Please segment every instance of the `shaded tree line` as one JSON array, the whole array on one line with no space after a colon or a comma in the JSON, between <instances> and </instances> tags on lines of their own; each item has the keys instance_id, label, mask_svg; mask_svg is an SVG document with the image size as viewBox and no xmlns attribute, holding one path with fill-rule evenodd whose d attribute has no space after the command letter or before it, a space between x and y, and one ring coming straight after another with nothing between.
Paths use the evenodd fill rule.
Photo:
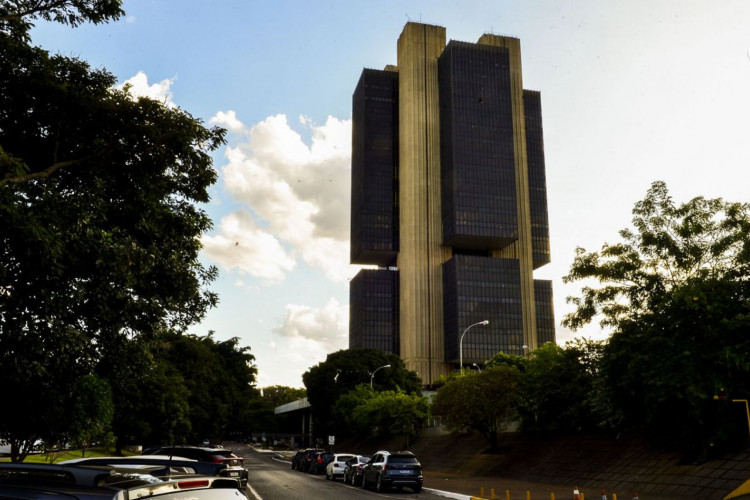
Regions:
<instances>
[{"instance_id":1,"label":"shaded tree line","mask_svg":"<svg viewBox=\"0 0 750 500\"><path fill-rule=\"evenodd\" d=\"M210 154L224 143L225 129L206 127L186 111L115 88L116 78L104 69L93 69L83 60L51 53L31 44L30 29L38 19L75 25L115 21L124 15L120 0L0 0L0 391L3 395L3 410L0 414L0 441L11 444L12 460L21 460L38 441L75 443L84 447L103 440L125 443L185 442L208 438L220 439L251 424L248 402L256 398L254 357L234 339L219 341L212 336L186 335L188 328L200 321L219 299L209 288L218 271L199 262L200 237L213 222L199 205L209 201L208 189L217 179Z\"/></svg>"},{"instance_id":2,"label":"shaded tree line","mask_svg":"<svg viewBox=\"0 0 750 500\"><path fill-rule=\"evenodd\" d=\"M500 353L487 362L482 373L449 377L438 392L433 412L446 418L453 427L473 428L485 434L494 448L498 443L486 421L471 417L465 406L482 407L501 421L512 411L525 432L560 433L597 432L645 434L655 443L683 451L687 460L700 461L733 447L747 446L750 429L745 413L746 400L750 397L750 238L750 205L700 197L676 205L663 182L655 182L633 209L633 228L620 231L622 242L604 245L598 253L579 249L565 281L584 281L580 296L567 299L576 309L564 318L563 324L575 330L597 319L610 334L606 341L577 340L562 347L547 343L524 357ZM489 373L500 366L508 373L503 377L509 402L506 409L493 408L479 387Z\"/></svg>"},{"instance_id":3,"label":"shaded tree line","mask_svg":"<svg viewBox=\"0 0 750 500\"><path fill-rule=\"evenodd\" d=\"M311 407L315 437L323 442L326 436L333 435L340 439L358 436L400 437L406 446L417 438L429 419L429 402L421 394L421 381L415 372L407 370L403 362L398 356L373 349L354 349L339 351L329 354L326 359L302 375Z\"/></svg>"}]
</instances>

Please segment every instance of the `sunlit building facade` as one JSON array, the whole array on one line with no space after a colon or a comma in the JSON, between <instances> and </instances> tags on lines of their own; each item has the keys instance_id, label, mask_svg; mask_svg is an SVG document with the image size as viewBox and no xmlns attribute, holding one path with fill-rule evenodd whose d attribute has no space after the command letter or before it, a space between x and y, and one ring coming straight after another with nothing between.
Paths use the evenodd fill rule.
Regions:
<instances>
[{"instance_id":1,"label":"sunlit building facade","mask_svg":"<svg viewBox=\"0 0 750 500\"><path fill-rule=\"evenodd\" d=\"M461 349L464 365L484 362L499 351L519 355L555 339L551 281L533 279L533 271L550 261L550 251L540 93L523 89L519 39L486 34L476 43L446 41L444 27L407 22L398 42L398 64L381 70L365 69L353 94L353 121L351 263L378 266L361 271L350 283L350 348L375 348L400 355L409 369L417 371L427 386L458 366ZM486 320L490 324L474 326L459 347L460 336L468 326Z\"/></svg>"}]
</instances>

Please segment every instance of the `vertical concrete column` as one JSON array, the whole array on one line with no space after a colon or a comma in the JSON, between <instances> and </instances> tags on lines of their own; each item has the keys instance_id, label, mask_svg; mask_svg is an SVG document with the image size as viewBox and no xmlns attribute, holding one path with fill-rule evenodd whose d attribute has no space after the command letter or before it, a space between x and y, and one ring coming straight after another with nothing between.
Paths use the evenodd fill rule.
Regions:
<instances>
[{"instance_id":1,"label":"vertical concrete column","mask_svg":"<svg viewBox=\"0 0 750 500\"><path fill-rule=\"evenodd\" d=\"M399 219L400 225L398 266L400 274L400 344L401 356L408 369L417 371L425 384L430 384L446 371L444 353L442 264L449 258L450 250L442 246L440 167L440 134L438 69L437 60L446 45L446 28L409 22L398 39L399 103Z\"/></svg>"},{"instance_id":2,"label":"vertical concrete column","mask_svg":"<svg viewBox=\"0 0 750 500\"><path fill-rule=\"evenodd\" d=\"M511 252L519 261L520 269L524 343L530 350L538 347L537 334L535 296L533 273L533 257L531 227L531 215L525 125L520 40L516 38L485 34L478 40L479 44L508 48L509 53L514 145L515 173L519 240Z\"/></svg>"}]
</instances>

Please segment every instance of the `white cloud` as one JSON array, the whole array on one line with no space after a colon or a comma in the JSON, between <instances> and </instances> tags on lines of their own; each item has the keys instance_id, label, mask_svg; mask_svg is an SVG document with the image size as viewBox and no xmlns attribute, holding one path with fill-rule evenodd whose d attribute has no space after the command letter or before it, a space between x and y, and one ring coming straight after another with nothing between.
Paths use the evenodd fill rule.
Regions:
<instances>
[{"instance_id":1,"label":"white cloud","mask_svg":"<svg viewBox=\"0 0 750 500\"><path fill-rule=\"evenodd\" d=\"M258 227L248 214L241 212L234 212L221 219L219 234L213 236L205 235L201 238L205 254L219 264L222 268L238 270L242 274L247 274L259 278L266 284L275 284L283 281L285 274L295 268L295 261L280 242L271 234Z\"/></svg>"},{"instance_id":2,"label":"white cloud","mask_svg":"<svg viewBox=\"0 0 750 500\"><path fill-rule=\"evenodd\" d=\"M299 121L310 131L310 146L306 144L300 135L290 127L285 115L274 115L251 127L244 136L245 142L232 144L225 150L226 164L221 168L225 188L236 200L248 208L249 218L261 221L265 234L273 235L277 242L293 249L284 256L298 256L309 266L321 270L327 278L335 282L344 282L353 275L353 267L349 265L349 198L351 143L351 121L329 117L324 125L316 125L302 116ZM223 223L218 235L205 239L214 245L208 257L228 253L237 237L224 234L226 230ZM232 111L217 113L210 121L239 132L242 124ZM256 257L263 251L279 251L269 246L252 249ZM289 270L288 266L277 266L275 272ZM252 248L252 237L247 237L248 251ZM231 246L220 251L220 245Z\"/></svg>"},{"instance_id":3,"label":"white cloud","mask_svg":"<svg viewBox=\"0 0 750 500\"><path fill-rule=\"evenodd\" d=\"M147 76L143 71L139 71L136 75L127 80L116 88L121 89L129 85L131 95L134 97L147 97L164 103L166 106L173 107L171 87L176 78L166 79L160 82L149 85Z\"/></svg>"},{"instance_id":4,"label":"white cloud","mask_svg":"<svg viewBox=\"0 0 750 500\"><path fill-rule=\"evenodd\" d=\"M235 111L232 110L225 112L220 111L209 120L209 123L218 125L227 129L234 132L240 131L244 128L244 124L239 120L237 119Z\"/></svg>"},{"instance_id":5,"label":"white cloud","mask_svg":"<svg viewBox=\"0 0 750 500\"><path fill-rule=\"evenodd\" d=\"M345 348L348 343L348 306L342 305L332 297L322 309L304 305L290 304L286 305L286 316L282 326L274 329L274 332L285 337L296 339L302 338L321 344L325 347L325 352Z\"/></svg>"}]
</instances>

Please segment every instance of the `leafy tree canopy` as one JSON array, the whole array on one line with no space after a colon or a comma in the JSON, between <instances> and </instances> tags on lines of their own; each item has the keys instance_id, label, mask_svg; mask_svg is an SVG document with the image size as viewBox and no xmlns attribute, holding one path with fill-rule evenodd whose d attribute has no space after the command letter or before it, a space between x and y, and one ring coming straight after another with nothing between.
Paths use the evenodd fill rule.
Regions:
<instances>
[{"instance_id":1,"label":"leafy tree canopy","mask_svg":"<svg viewBox=\"0 0 750 500\"><path fill-rule=\"evenodd\" d=\"M373 349L351 349L337 351L328 355L326 359L303 374L303 381L307 390L307 397L318 425L317 429L323 436L332 425L331 416L331 409L340 396L354 390L359 384L370 384L371 380L376 391L387 389L401 390L407 394L421 394L421 383L416 373L408 370L401 359L397 356ZM386 365L391 367L379 369L373 378L374 371Z\"/></svg>"},{"instance_id":2,"label":"leafy tree canopy","mask_svg":"<svg viewBox=\"0 0 750 500\"><path fill-rule=\"evenodd\" d=\"M499 449L499 434L508 422L514 417L518 401L520 373L516 367L502 365L485 369L481 372L467 372L447 382L437 390L432 409L434 415L443 417L444 423L456 430L468 428L479 432L486 438L492 449Z\"/></svg>"},{"instance_id":3,"label":"leafy tree canopy","mask_svg":"<svg viewBox=\"0 0 750 500\"><path fill-rule=\"evenodd\" d=\"M26 38L28 31L33 25L33 20L38 19L63 23L75 27L85 22L100 23L118 19L125 14L121 8L122 0L0 0L0 31L8 33L20 38Z\"/></svg>"},{"instance_id":4,"label":"leafy tree canopy","mask_svg":"<svg viewBox=\"0 0 750 500\"><path fill-rule=\"evenodd\" d=\"M216 277L216 268L204 268L198 260L199 236L212 226L208 215L195 204L209 201L208 188L217 178L210 154L223 143L225 130L209 129L185 111L114 89L115 78L104 70L92 70L87 63L28 46L26 31L32 19L48 19L74 25L87 21L101 22L122 16L119 0L40 0L36 1L0 1L0 259L0 390L10 411L0 412L0 439L26 446L41 437L53 442L72 430L61 428L59 415L71 412L74 399L68 391L94 372L109 380L116 409L129 376L137 377L136 353L146 352L147 342L165 331L178 333L201 319L218 298L205 287Z\"/></svg>"},{"instance_id":5,"label":"leafy tree canopy","mask_svg":"<svg viewBox=\"0 0 750 500\"><path fill-rule=\"evenodd\" d=\"M589 253L579 249L566 281L598 282L599 286L584 286L581 297L569 299L577 309L563 320L566 326L576 329L601 314L602 324L613 331L601 357L602 393L620 413L610 420L626 427L645 430L660 440L683 447L695 457L704 456L708 449L716 449L732 435L733 421L719 419L713 396L723 389L738 398L747 399L750 394L750 346L747 333L750 327L750 205L697 197L681 205L674 204L663 182L655 182L633 211L633 228L621 231L622 243L604 245L600 252Z\"/></svg>"},{"instance_id":6,"label":"leafy tree canopy","mask_svg":"<svg viewBox=\"0 0 750 500\"><path fill-rule=\"evenodd\" d=\"M576 305L576 310L564 318L563 325L576 330L601 313L603 326L616 328L624 321L629 321L641 314L656 310L663 299L672 291L690 283L702 280L717 280L744 281L750 276L750 239L746 237L750 229L750 205L726 202L720 199L708 199L697 197L679 206L674 203L664 182L654 182L643 201L637 202L633 210L633 228L619 231L623 241L615 244L605 244L599 252L587 252L579 247L569 273L564 279L565 283L584 280L598 282L600 287L584 286L581 297L569 297L567 301Z\"/></svg>"}]
</instances>

